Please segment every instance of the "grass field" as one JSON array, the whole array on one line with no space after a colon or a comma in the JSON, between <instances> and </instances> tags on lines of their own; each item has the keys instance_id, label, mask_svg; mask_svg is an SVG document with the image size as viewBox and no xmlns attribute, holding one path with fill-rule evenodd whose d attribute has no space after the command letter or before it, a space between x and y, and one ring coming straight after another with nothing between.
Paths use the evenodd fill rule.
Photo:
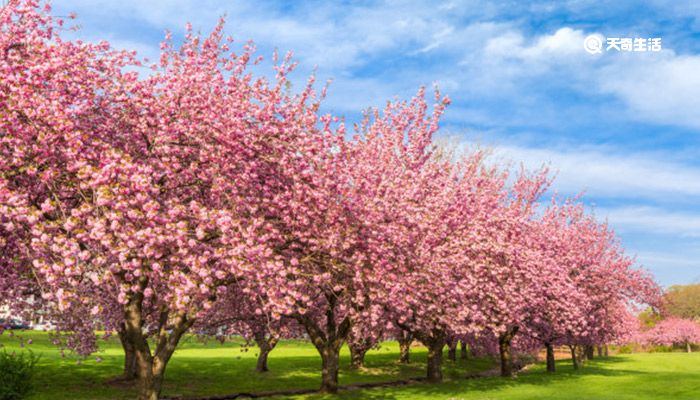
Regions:
<instances>
[{"instance_id":1,"label":"grass field","mask_svg":"<svg viewBox=\"0 0 700 400\"><path fill-rule=\"evenodd\" d=\"M557 374L548 375L539 364L515 379L485 378L467 380L463 378L466 373L489 369L495 366L494 361L483 359L469 360L456 363L445 361L445 383L437 385L419 384L389 388L343 391L337 399L491 399L495 400L554 399L700 399L700 353L650 353L618 356L590 361L581 371L573 371L566 361L559 362ZM262 391L295 388L316 388L320 381L320 360L311 344L299 341L284 341L269 355L270 372L261 375L255 372L256 348L245 350L240 343L230 342L223 345L213 341L205 344L189 337L174 355L167 371L163 396L200 396L229 394L244 391ZM36 378L36 390L30 399L129 399L134 397L134 390L107 383L121 372L121 349L116 342L105 343L97 354L103 361L97 362L94 357L78 363L78 358L69 355L62 359L56 347L50 345L46 333L26 332L17 335L33 341L28 347L41 355ZM386 342L381 349L369 351L366 360L367 367L359 371L349 370L349 354L345 348L341 355L340 383L378 382L424 376L425 350L420 347L412 348L413 363L406 365L397 364L398 346L393 342ZM8 350L19 349L19 338L0 334L0 341ZM331 396L307 395L295 399L323 399Z\"/></svg>"}]
</instances>

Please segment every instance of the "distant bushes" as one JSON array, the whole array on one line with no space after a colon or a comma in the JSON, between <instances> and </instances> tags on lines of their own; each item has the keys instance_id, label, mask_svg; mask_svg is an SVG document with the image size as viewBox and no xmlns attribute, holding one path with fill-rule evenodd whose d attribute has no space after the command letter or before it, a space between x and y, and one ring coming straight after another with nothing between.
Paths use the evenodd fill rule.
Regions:
<instances>
[{"instance_id":1,"label":"distant bushes","mask_svg":"<svg viewBox=\"0 0 700 400\"><path fill-rule=\"evenodd\" d=\"M32 380L34 372L34 368L39 358L30 351L22 352L8 352L4 349L0 353L0 400L19 400L24 398L32 389Z\"/></svg>"},{"instance_id":2,"label":"distant bushes","mask_svg":"<svg viewBox=\"0 0 700 400\"><path fill-rule=\"evenodd\" d=\"M686 347L682 345L654 345L646 344L630 343L628 344L620 345L616 346L612 345L610 347L611 353L616 354L649 353L658 353L681 352L687 351ZM692 344L690 347L693 352L700 351L700 345Z\"/></svg>"},{"instance_id":3,"label":"distant bushes","mask_svg":"<svg viewBox=\"0 0 700 400\"><path fill-rule=\"evenodd\" d=\"M617 346L617 349L612 349L613 351L616 350L618 354L630 354L634 352L640 352L640 350L641 346L634 344L627 344L623 345Z\"/></svg>"}]
</instances>

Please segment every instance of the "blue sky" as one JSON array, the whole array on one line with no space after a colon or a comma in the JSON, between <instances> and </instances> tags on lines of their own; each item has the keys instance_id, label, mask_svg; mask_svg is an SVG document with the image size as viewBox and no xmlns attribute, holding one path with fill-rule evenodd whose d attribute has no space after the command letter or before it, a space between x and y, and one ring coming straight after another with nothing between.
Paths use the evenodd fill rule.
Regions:
<instances>
[{"instance_id":1,"label":"blue sky","mask_svg":"<svg viewBox=\"0 0 700 400\"><path fill-rule=\"evenodd\" d=\"M636 254L639 263L652 271L662 285L700 282L700 37L700 2L684 1L611 2L587 1L482 2L470 1L421 2L321 1L292 2L185 0L78 0L55 2L54 13L61 16L75 11L82 29L73 35L89 41L107 39L117 47L135 49L155 61L165 30L181 35L188 20L200 31L209 32L221 15L227 15L227 31L241 43L253 39L262 55L268 57L274 49L294 51L299 67L296 77L300 85L315 68L319 80L333 79L325 110L354 121L367 106L382 106L387 99L411 97L419 86L436 84L454 100L445 117L442 135L466 145L492 146L494 159L510 160L534 168L546 162L558 174L554 187L562 196L585 191L585 200L598 217L608 219L631 254ZM583 49L584 38L594 33L603 37L662 38L662 52L607 52L591 55Z\"/></svg>"}]
</instances>

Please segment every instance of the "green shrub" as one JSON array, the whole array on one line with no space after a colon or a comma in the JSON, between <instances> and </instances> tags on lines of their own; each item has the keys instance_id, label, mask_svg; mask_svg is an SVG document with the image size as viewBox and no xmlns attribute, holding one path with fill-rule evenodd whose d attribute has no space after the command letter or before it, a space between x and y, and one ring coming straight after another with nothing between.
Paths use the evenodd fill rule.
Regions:
<instances>
[{"instance_id":1,"label":"green shrub","mask_svg":"<svg viewBox=\"0 0 700 400\"><path fill-rule=\"evenodd\" d=\"M633 349L632 345L626 344L618 347L618 353L621 354L629 354L633 353Z\"/></svg>"},{"instance_id":2,"label":"green shrub","mask_svg":"<svg viewBox=\"0 0 700 400\"><path fill-rule=\"evenodd\" d=\"M528 365L537 363L538 359L536 354L518 354L516 358L516 364L520 367L524 367Z\"/></svg>"},{"instance_id":3,"label":"green shrub","mask_svg":"<svg viewBox=\"0 0 700 400\"><path fill-rule=\"evenodd\" d=\"M32 388L32 379L35 366L39 358L30 351L17 353L18 352L8 352L3 349L0 353L0 400L18 400L23 398L29 393Z\"/></svg>"},{"instance_id":4,"label":"green shrub","mask_svg":"<svg viewBox=\"0 0 700 400\"><path fill-rule=\"evenodd\" d=\"M652 348L651 352L657 352L666 353L674 351L672 346L659 345L656 345Z\"/></svg>"}]
</instances>

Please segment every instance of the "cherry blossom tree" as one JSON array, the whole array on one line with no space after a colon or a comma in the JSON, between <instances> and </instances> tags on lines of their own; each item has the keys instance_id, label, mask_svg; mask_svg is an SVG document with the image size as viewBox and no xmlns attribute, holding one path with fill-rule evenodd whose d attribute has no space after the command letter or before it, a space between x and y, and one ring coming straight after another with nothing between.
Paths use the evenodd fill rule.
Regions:
<instances>
[{"instance_id":1,"label":"cherry blossom tree","mask_svg":"<svg viewBox=\"0 0 700 400\"><path fill-rule=\"evenodd\" d=\"M656 324L652 329L645 333L645 337L647 342L659 345L680 345L685 346L687 352L691 353L691 344L695 344L700 343L700 325L693 320L674 317L669 317Z\"/></svg>"},{"instance_id":2,"label":"cherry blossom tree","mask_svg":"<svg viewBox=\"0 0 700 400\"><path fill-rule=\"evenodd\" d=\"M457 236L459 215L464 209L453 202L457 189L455 181L457 169L453 169L449 160L438 160L433 158L430 163L426 163L413 170L406 168L399 171L403 174L393 180L397 187L383 194L385 203L396 206L384 221L391 221L380 226L385 230L387 239L385 243L392 246L384 254L392 254L393 262L388 266L387 279L382 281L382 288L384 305L397 325L428 347L428 380L440 381L442 377L441 370L442 351L458 316L457 312L462 306L457 296L451 296L450 290L455 282L455 274L450 272L447 254L453 235ZM480 157L476 156L470 162L465 162L462 171L470 178L472 172L465 165L476 166ZM457 290L462 290L469 282L458 282ZM466 324L460 330L469 329Z\"/></svg>"},{"instance_id":3,"label":"cherry blossom tree","mask_svg":"<svg viewBox=\"0 0 700 400\"><path fill-rule=\"evenodd\" d=\"M422 188L407 191L422 197L408 199L405 216L400 230L393 228L396 243L401 243L395 252L405 259L402 269L396 269L384 283L388 308L392 309L401 328L407 330L428 347L428 380L441 381L442 350L449 338L485 330L488 315L483 312L484 298L478 299L478 293L489 293L480 285L488 280L478 274L488 272L497 274L491 262L497 256L493 238L511 217L506 205L535 195L525 191L530 188L524 181L533 182L533 187L540 187L524 175L514 187L520 193L510 200L505 188L507 174L483 165L483 154L478 152L467 156L454 165L449 161L436 160L411 178L407 184ZM501 250L509 248L503 244Z\"/></svg>"},{"instance_id":4,"label":"cherry blossom tree","mask_svg":"<svg viewBox=\"0 0 700 400\"><path fill-rule=\"evenodd\" d=\"M572 271L577 287L587 296L587 307L580 311L581 318L578 326L569 332L569 344L573 346L581 345L590 347L619 340L629 333L629 312L643 304L658 307L661 291L650 275L643 270L633 269L634 261L625 255L616 237L606 224L599 224L590 216L578 227L578 237L582 242L579 254L578 268Z\"/></svg>"},{"instance_id":5,"label":"cherry blossom tree","mask_svg":"<svg viewBox=\"0 0 700 400\"><path fill-rule=\"evenodd\" d=\"M276 234L263 211L271 194L287 191L280 165L292 170L318 131L314 95L310 85L298 96L286 94L286 77L293 67L286 60L278 65L276 81L271 85L264 79L253 79L246 71L254 50L248 45L241 54L230 53L222 34L223 22L206 39L188 32L182 46L176 50L168 39L163 43L161 61L145 79L124 67L142 65L129 53L112 50L107 43L92 44L62 41L59 35L60 20L53 19L34 1L14 2L2 9L0 43L6 54L0 63L3 89L0 95L1 164L4 229L18 240L18 264L31 266L46 301L53 303L66 321L76 321L79 315L113 314L114 304L102 301L116 299L119 317L103 321L110 330L124 329L125 337L134 347L142 400L158 398L166 366L182 335L209 312L230 284L252 274L261 265L277 268L267 238ZM75 344L94 342L94 325L71 324L79 337ZM147 339L153 336L154 349Z\"/></svg>"},{"instance_id":6,"label":"cherry blossom tree","mask_svg":"<svg viewBox=\"0 0 700 400\"><path fill-rule=\"evenodd\" d=\"M577 267L574 257L579 249L575 247L578 233L577 224L584 215L582 205L569 200L562 206L554 200L539 219L530 224L530 234L532 238L532 247L541 255L537 264L546 264L544 270L549 271L547 278L538 281L538 295L531 299L524 323L522 334L539 341L545 346L546 354L547 372L555 372L554 345L565 344L561 342L576 326L581 317L581 312L587 308L587 298L584 292L578 290L572 277L573 272Z\"/></svg>"},{"instance_id":7,"label":"cherry blossom tree","mask_svg":"<svg viewBox=\"0 0 700 400\"><path fill-rule=\"evenodd\" d=\"M269 300L264 298L264 290L250 286L255 280L248 279L231 285L227 288L226 293L220 296L215 309L207 315L207 320L195 324L193 328L200 334L215 337L222 341L231 336L241 336L249 343L254 343L258 349L258 358L256 366L256 371L261 373L268 372L268 357L270 353L281 339L299 338L303 336L303 328L292 319L275 315L265 311Z\"/></svg>"},{"instance_id":8,"label":"cherry blossom tree","mask_svg":"<svg viewBox=\"0 0 700 400\"><path fill-rule=\"evenodd\" d=\"M496 211L490 213L485 225L489 231L487 246L472 248L478 262L475 266L476 278L486 284L471 298L471 304L481 304L481 310L485 315L485 328L498 337L502 376L513 376L511 347L514 337L522 328L522 322L533 309L532 303L539 300L540 276L554 274L550 263L540 263L541 253L533 251L529 226L534 215L536 202L549 184L546 169L532 175L522 172Z\"/></svg>"},{"instance_id":9,"label":"cherry blossom tree","mask_svg":"<svg viewBox=\"0 0 700 400\"><path fill-rule=\"evenodd\" d=\"M376 324L371 321L363 321L359 318L354 318L354 320L348 336L347 343L351 357L351 368L357 369L364 367L365 354L372 348L377 348L384 339L387 328L385 321L383 324L378 320Z\"/></svg>"},{"instance_id":10,"label":"cherry blossom tree","mask_svg":"<svg viewBox=\"0 0 700 400\"><path fill-rule=\"evenodd\" d=\"M108 148L97 141L90 150L84 142L90 140L85 132L93 131L96 136L105 134L97 128L103 121L100 106L112 93L119 76L115 76L114 71L136 63L130 53L111 50L105 43L93 44L62 41L58 35L65 21L49 17L50 8L35 1L12 1L0 9L0 46L4 54L0 61L2 117L0 121L0 207L3 217L2 241L7 250L0 257L1 273L0 284L6 286L8 296L16 305L31 296L34 310L38 309L62 329L78 333L84 338L69 337L68 344L84 353L94 350L94 328L84 316L90 314L91 308L84 305L75 306L71 315L63 312L64 304L54 301L51 285L32 264L37 258L33 248L48 240L36 226L39 222L59 226L71 210L58 207L54 204L71 200L70 194L61 193L57 186L76 186L77 169L74 162L81 151L87 159L93 153ZM73 270L69 267L67 277L71 282L73 292L85 298L92 295L97 303L109 296L110 290L101 287L92 293L83 283L71 278ZM100 95L94 91L97 86L105 89ZM59 264L54 268L57 274L63 271ZM54 294L60 298L65 292L61 291Z\"/></svg>"},{"instance_id":11,"label":"cherry blossom tree","mask_svg":"<svg viewBox=\"0 0 700 400\"><path fill-rule=\"evenodd\" d=\"M378 191L392 190L392 195L400 195L404 189L395 185L396 176L403 169L395 165L415 168L429 159L424 150L430 143L430 137L437 128L437 122L444 106L440 98L431 116L427 115L427 106L422 91L410 102L389 103L383 112L370 111L362 124L358 125L356 137L346 144L342 125L335 134L326 130L326 139L331 146L317 150L313 167L314 179L296 180L294 188L277 200L286 205L275 219L285 239L277 247L277 253L284 259L285 273L271 272L264 280L273 284L267 286L273 312L295 318L303 325L322 358L322 392L337 392L338 357L340 346L348 339L354 320L375 326L384 312L377 299L381 273L391 261L384 249L389 247L380 226L391 226L388 220L396 205L377 195Z\"/></svg>"}]
</instances>

